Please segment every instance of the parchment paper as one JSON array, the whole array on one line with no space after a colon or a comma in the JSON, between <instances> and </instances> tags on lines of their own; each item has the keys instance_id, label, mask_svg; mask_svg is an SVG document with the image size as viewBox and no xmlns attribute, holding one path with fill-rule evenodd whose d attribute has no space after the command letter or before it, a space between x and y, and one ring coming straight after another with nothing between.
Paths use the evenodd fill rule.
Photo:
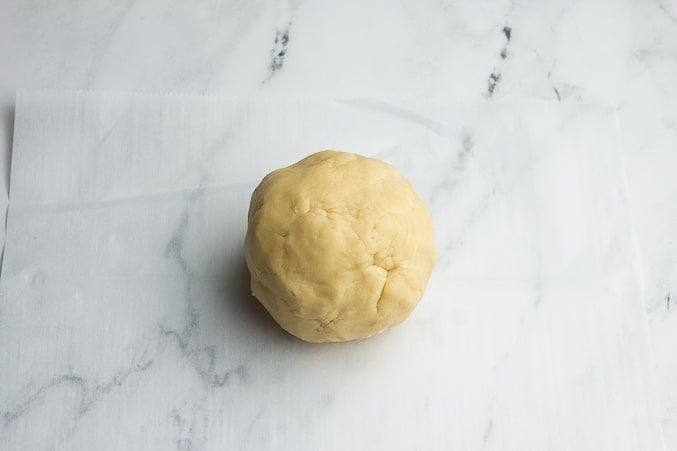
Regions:
<instances>
[{"instance_id":1,"label":"parchment paper","mask_svg":"<svg viewBox=\"0 0 677 451\"><path fill-rule=\"evenodd\" d=\"M214 97L44 91L18 93L17 98L6 251L0 287L0 410L3 420L0 439L12 449L91 448L98 443L114 449L492 449L658 449L661 431L655 422L631 219L627 204L613 111L601 106L549 103L456 105L357 99L326 102L235 100ZM423 300L405 324L367 341L312 346L282 332L251 296L242 251L248 201L255 184L268 172L326 147L385 158L409 178L433 211L439 260Z\"/></svg>"}]
</instances>

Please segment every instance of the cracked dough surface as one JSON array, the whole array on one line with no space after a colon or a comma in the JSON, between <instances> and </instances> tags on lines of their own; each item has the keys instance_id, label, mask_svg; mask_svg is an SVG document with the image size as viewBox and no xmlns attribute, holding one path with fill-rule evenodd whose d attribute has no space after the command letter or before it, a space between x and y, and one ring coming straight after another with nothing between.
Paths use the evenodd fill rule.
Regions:
<instances>
[{"instance_id":1,"label":"cracked dough surface","mask_svg":"<svg viewBox=\"0 0 677 451\"><path fill-rule=\"evenodd\" d=\"M368 337L400 323L408 316L421 298L435 262L433 223L427 207L408 182L391 166L379 160L344 152L322 151L309 156L295 164L268 174L255 189L251 200L245 244L245 256L251 275L252 293L284 329L301 339L312 342L343 341Z\"/></svg>"}]
</instances>

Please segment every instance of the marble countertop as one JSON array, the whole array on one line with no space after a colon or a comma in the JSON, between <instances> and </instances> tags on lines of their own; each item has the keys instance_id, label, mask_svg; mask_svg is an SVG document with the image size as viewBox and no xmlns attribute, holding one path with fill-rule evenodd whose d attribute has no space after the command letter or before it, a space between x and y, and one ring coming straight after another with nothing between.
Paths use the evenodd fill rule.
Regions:
<instances>
[{"instance_id":1,"label":"marble countertop","mask_svg":"<svg viewBox=\"0 0 677 451\"><path fill-rule=\"evenodd\" d=\"M626 238L612 261L633 255L629 268L636 285L618 281L619 297L639 305L627 334L628 354L648 369L646 400L639 391L627 395L625 409L650 407L655 413L641 417L655 422L653 442L666 449L677 448L677 193L677 95L672 88L677 71L677 3L668 0L609 2L457 2L453 1L391 2L332 1L170 2L151 1L31 2L9 0L0 4L0 116L1 210L7 210L16 89L44 89L209 94L228 98L323 102L333 99L402 99L402 103L414 102L485 106L535 104L610 111L620 151L613 158L588 161L593 168L616 168L610 185L621 194L610 203L624 215L623 231L599 228ZM160 359L137 347L122 353L110 362L87 361L101 370L86 377L67 370L78 363L77 335L53 351L56 367L65 364L64 370L45 375L37 363L9 371L0 371L0 382L12 383L0 399L0 441L13 449L85 449L93 436L111 439L105 424L141 424L141 430L124 430L131 440L102 443L105 449L212 449L217 442L248 449L290 447L290 437L311 437L319 448L335 449L314 426L313 417L360 401L337 380L330 381L330 390L317 395L298 422L272 421L260 404L241 402L266 390L263 365L274 356L265 343L275 333L257 319L258 339L245 345L257 356L253 364L222 367L221 348L188 339L176 318L169 318ZM487 362L470 359L469 365L489 377L486 385L502 396L482 396L464 393L446 400L452 405L481 399L486 412L467 421L444 414L437 418L456 420L436 441L417 440L416 426L402 426L406 440L392 444L411 449L422 443L455 444L464 449L508 449L550 443L552 449L595 449L607 423L599 422L599 436L572 420L567 424L585 431L558 442L534 424L533 441L522 441L529 416L511 417L511 403L523 402L510 389L522 373L533 374L527 363L507 357L510 379L496 378L480 371ZM146 392L140 374L190 372L192 367L206 387L172 385L166 399L180 400L179 406L158 404L162 417L144 418L143 403L164 399L161 386ZM0 354L5 365L21 350L19 337L41 336L37 325L9 323L17 298L0 298ZM340 356L336 348L321 354L276 336L289 349L302 350L298 362L310 378L317 362L334 369ZM446 266L469 278L456 291L473 292L478 263L469 269L448 260ZM373 348L388 348L383 339L354 354L348 364L367 367ZM423 325L441 313L428 306L413 322ZM218 384L238 387L231 395L208 396ZM415 352L405 328L391 339ZM293 391L270 396L282 405L294 405ZM177 276L182 264L180 251L165 270ZM365 421L393 425L397 416L367 417ZM488 160L479 166L499 175L506 168ZM273 440L246 440L263 426ZM206 414L227 416L230 426L208 427L220 422ZM424 166L411 168L414 178L425 183ZM608 408L617 400L601 397L593 407ZM158 431L174 431L166 443L155 440ZM393 362L385 358L378 377L385 377ZM60 401L68 405L67 418L57 415ZM432 424L418 429L439 432L445 425ZM479 121L471 124L471 130L490 130ZM382 103L357 107L383 111ZM359 421L352 421L346 430L360 431ZM127 340L145 340L143 324L138 335ZM416 384L417 378L402 377L398 382ZM4 278L21 273L14 264ZM229 401L239 406L238 412L227 411ZM432 400L430 409L441 409L443 403ZM236 443L225 439L230 435L245 438ZM378 392L378 385L358 379ZM531 380L537 391L547 386ZM435 366L423 356L418 363ZM524 162L538 157L526 152ZM524 405L539 408L532 398ZM282 365L279 378L289 377ZM27 200L12 198L12 206ZM518 349L535 351L527 343ZM398 164L397 153L387 156ZM208 435L218 429L219 439Z\"/></svg>"}]
</instances>

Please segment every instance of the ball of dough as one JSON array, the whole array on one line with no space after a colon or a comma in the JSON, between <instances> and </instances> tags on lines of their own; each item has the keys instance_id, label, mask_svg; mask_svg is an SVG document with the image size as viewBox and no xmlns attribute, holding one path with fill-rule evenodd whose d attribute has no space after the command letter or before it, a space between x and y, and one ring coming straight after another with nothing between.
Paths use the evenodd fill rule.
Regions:
<instances>
[{"instance_id":1,"label":"ball of dough","mask_svg":"<svg viewBox=\"0 0 677 451\"><path fill-rule=\"evenodd\" d=\"M288 167L279 169L267 175L254 191L249 210L245 249L246 261L251 274L251 288L254 295L283 328L297 337L310 342L344 341L369 337L400 323L408 316L421 298L435 262L433 224L429 211L410 183L391 166L379 160L349 153L328 150L316 153Z\"/></svg>"}]
</instances>

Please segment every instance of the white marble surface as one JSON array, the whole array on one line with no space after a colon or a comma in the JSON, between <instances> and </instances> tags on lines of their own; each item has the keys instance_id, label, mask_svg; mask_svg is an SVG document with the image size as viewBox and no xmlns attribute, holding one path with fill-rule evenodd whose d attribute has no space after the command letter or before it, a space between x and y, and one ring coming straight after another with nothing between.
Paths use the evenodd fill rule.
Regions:
<instances>
[{"instance_id":1,"label":"white marble surface","mask_svg":"<svg viewBox=\"0 0 677 451\"><path fill-rule=\"evenodd\" d=\"M673 237L677 224L677 184L673 175L677 162L677 99L672 87L677 70L677 6L674 1L580 2L329 2L163 2L155 1L29 2L8 0L0 3L0 96L2 120L0 145L4 154L2 177L6 180L14 114L14 93L17 88L45 88L96 89L223 94L227 96L302 98L394 97L462 102L512 102L538 99L547 102L577 102L615 108L622 152L618 159L628 215L638 290L636 297L646 308L636 316L651 346L644 358L651 368L659 423L666 449L677 448L677 322L674 299L677 283L677 240ZM112 386L135 388L124 371L115 379L101 378L81 399L117 398ZM36 440L44 439L38 422L21 425ZM190 431L190 423L178 416L176 428ZM17 430L2 429L3 437L17 437ZM98 425L109 411L98 412ZM1 204L7 203L6 183ZM146 360L138 360L139 370L144 368ZM2 329L9 330L1 316Z\"/></svg>"}]
</instances>

